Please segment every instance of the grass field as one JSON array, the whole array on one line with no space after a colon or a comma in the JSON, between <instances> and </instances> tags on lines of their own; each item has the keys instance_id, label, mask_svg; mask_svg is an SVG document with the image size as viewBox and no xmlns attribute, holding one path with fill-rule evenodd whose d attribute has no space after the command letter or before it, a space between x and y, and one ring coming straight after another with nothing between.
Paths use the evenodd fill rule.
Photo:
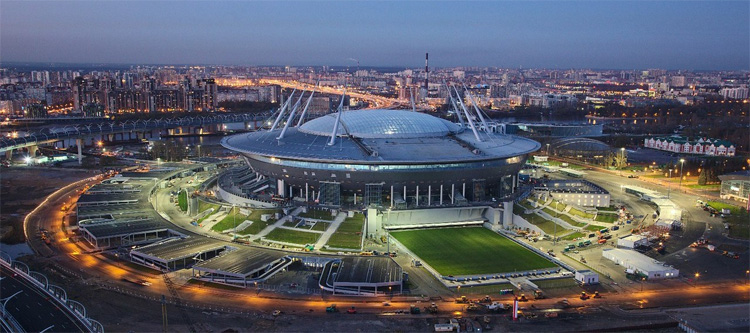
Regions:
<instances>
[{"instance_id":1,"label":"grass field","mask_svg":"<svg viewBox=\"0 0 750 333\"><path fill-rule=\"evenodd\" d=\"M330 225L330 223L322 222L317 222L312 226L311 230L320 231L325 231Z\"/></svg>"},{"instance_id":2,"label":"grass field","mask_svg":"<svg viewBox=\"0 0 750 333\"><path fill-rule=\"evenodd\" d=\"M559 213L553 210L548 207L546 207L541 210L543 211L549 215L553 217L556 217Z\"/></svg>"},{"instance_id":3,"label":"grass field","mask_svg":"<svg viewBox=\"0 0 750 333\"><path fill-rule=\"evenodd\" d=\"M731 210L731 215L723 219L724 222L729 224L730 227L729 232L729 236L732 237L746 240L750 239L750 214L744 208L716 201L708 201L707 204L715 209L720 210L726 208Z\"/></svg>"},{"instance_id":4,"label":"grass field","mask_svg":"<svg viewBox=\"0 0 750 333\"><path fill-rule=\"evenodd\" d=\"M556 267L553 263L506 238L490 230L480 227L466 227L464 228L450 228L404 231L392 232L391 235L442 275L462 275L500 273Z\"/></svg>"},{"instance_id":5,"label":"grass field","mask_svg":"<svg viewBox=\"0 0 750 333\"><path fill-rule=\"evenodd\" d=\"M356 214L351 218L347 218L340 224L338 228L331 236L327 244L330 247L348 249L355 249L359 250L361 246L362 229L365 221L364 214Z\"/></svg>"},{"instance_id":6,"label":"grass field","mask_svg":"<svg viewBox=\"0 0 750 333\"><path fill-rule=\"evenodd\" d=\"M301 212L296 216L313 219L318 219L332 221L335 217L331 215L331 212L326 210L322 210L310 209L305 213Z\"/></svg>"},{"instance_id":7,"label":"grass field","mask_svg":"<svg viewBox=\"0 0 750 333\"><path fill-rule=\"evenodd\" d=\"M557 217L559 218L572 225L572 226L581 227L585 226L587 224L585 223L577 222L570 217L564 214L561 214Z\"/></svg>"},{"instance_id":8,"label":"grass field","mask_svg":"<svg viewBox=\"0 0 750 333\"><path fill-rule=\"evenodd\" d=\"M595 221L607 223L612 223L616 222L619 218L620 217L616 214L601 213L596 215Z\"/></svg>"},{"instance_id":9,"label":"grass field","mask_svg":"<svg viewBox=\"0 0 750 333\"><path fill-rule=\"evenodd\" d=\"M264 229L270 224L271 224L277 221L273 218L266 222L261 221L261 215L266 214L272 214L280 211L279 210L269 209L257 209L252 211L251 213L246 219L254 222L251 225L237 233L241 235L257 234Z\"/></svg>"},{"instance_id":10,"label":"grass field","mask_svg":"<svg viewBox=\"0 0 750 333\"><path fill-rule=\"evenodd\" d=\"M307 244L315 243L321 235L318 233L314 233L302 231L280 228L274 228L269 234L264 237L269 240L273 240L304 245Z\"/></svg>"},{"instance_id":11,"label":"grass field","mask_svg":"<svg viewBox=\"0 0 750 333\"><path fill-rule=\"evenodd\" d=\"M532 210L536 209L528 202L529 201L523 200L518 203L521 207L522 207L528 210Z\"/></svg>"},{"instance_id":12,"label":"grass field","mask_svg":"<svg viewBox=\"0 0 750 333\"><path fill-rule=\"evenodd\" d=\"M181 211L187 211L188 207L187 196L187 192L185 191L181 191L178 195L178 204Z\"/></svg>"},{"instance_id":13,"label":"grass field","mask_svg":"<svg viewBox=\"0 0 750 333\"><path fill-rule=\"evenodd\" d=\"M566 229L559 225L536 214L532 213L530 214L520 215L530 223L538 227L547 234L559 236L569 231L569 229Z\"/></svg>"},{"instance_id":14,"label":"grass field","mask_svg":"<svg viewBox=\"0 0 750 333\"><path fill-rule=\"evenodd\" d=\"M605 227L594 225L589 225L583 228L586 230L593 231L598 231L605 228Z\"/></svg>"},{"instance_id":15,"label":"grass field","mask_svg":"<svg viewBox=\"0 0 750 333\"><path fill-rule=\"evenodd\" d=\"M561 238L564 240L573 240L580 237L584 237L585 236L583 233L579 232L574 232L570 234L563 237Z\"/></svg>"},{"instance_id":16,"label":"grass field","mask_svg":"<svg viewBox=\"0 0 750 333\"><path fill-rule=\"evenodd\" d=\"M239 225L246 220L248 216L240 213L240 207L236 207L228 213L224 218L213 226L211 230L219 232L229 229L233 228L237 225Z\"/></svg>"},{"instance_id":17,"label":"grass field","mask_svg":"<svg viewBox=\"0 0 750 333\"><path fill-rule=\"evenodd\" d=\"M594 217L594 215L586 213L575 208L570 207L572 208L567 212L570 214L578 216L583 218L590 219Z\"/></svg>"}]
</instances>

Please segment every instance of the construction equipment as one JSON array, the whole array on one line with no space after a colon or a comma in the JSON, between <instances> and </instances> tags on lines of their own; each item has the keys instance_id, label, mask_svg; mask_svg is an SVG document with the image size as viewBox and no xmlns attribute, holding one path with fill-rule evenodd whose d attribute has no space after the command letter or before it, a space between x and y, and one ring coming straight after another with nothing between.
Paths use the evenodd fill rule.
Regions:
<instances>
[{"instance_id":1,"label":"construction equipment","mask_svg":"<svg viewBox=\"0 0 750 333\"><path fill-rule=\"evenodd\" d=\"M582 292L580 298L582 300L586 300L590 298L591 296L586 293L587 292Z\"/></svg>"},{"instance_id":2,"label":"construction equipment","mask_svg":"<svg viewBox=\"0 0 750 333\"><path fill-rule=\"evenodd\" d=\"M420 308L415 305L411 304L413 305L410 305L410 314L420 314Z\"/></svg>"},{"instance_id":3,"label":"construction equipment","mask_svg":"<svg viewBox=\"0 0 750 333\"><path fill-rule=\"evenodd\" d=\"M179 311L184 323L189 327L190 332L194 333L198 332L197 331L194 324L185 307L185 304L178 294L173 282L167 273L163 273L162 277L166 285L174 303L177 307Z\"/></svg>"},{"instance_id":4,"label":"construction equipment","mask_svg":"<svg viewBox=\"0 0 750 333\"><path fill-rule=\"evenodd\" d=\"M462 296L460 297L455 299L455 302L461 304L469 303L466 296Z\"/></svg>"},{"instance_id":5,"label":"construction equipment","mask_svg":"<svg viewBox=\"0 0 750 333\"><path fill-rule=\"evenodd\" d=\"M493 302L492 304L488 305L487 306L488 310L495 311L497 312L500 311L506 310L510 308L510 305L508 304L504 304L500 302Z\"/></svg>"},{"instance_id":6,"label":"construction equipment","mask_svg":"<svg viewBox=\"0 0 750 333\"><path fill-rule=\"evenodd\" d=\"M347 313L350 314L356 314L357 312L356 308L353 306L347 310Z\"/></svg>"},{"instance_id":7,"label":"construction equipment","mask_svg":"<svg viewBox=\"0 0 750 333\"><path fill-rule=\"evenodd\" d=\"M437 303L432 302L430 306L424 308L427 313L433 314L437 314L438 312L438 306L435 304Z\"/></svg>"},{"instance_id":8,"label":"construction equipment","mask_svg":"<svg viewBox=\"0 0 750 333\"><path fill-rule=\"evenodd\" d=\"M534 293L534 298L537 299L542 299L546 298L546 297L541 290L535 290Z\"/></svg>"},{"instance_id":9,"label":"construction equipment","mask_svg":"<svg viewBox=\"0 0 750 333\"><path fill-rule=\"evenodd\" d=\"M516 297L516 300L519 302L527 302L528 300L525 295L526 294L521 294L521 295Z\"/></svg>"},{"instance_id":10,"label":"construction equipment","mask_svg":"<svg viewBox=\"0 0 750 333\"><path fill-rule=\"evenodd\" d=\"M478 311L479 310L479 306L475 303L471 303L467 306L466 310L470 312Z\"/></svg>"},{"instance_id":11,"label":"construction equipment","mask_svg":"<svg viewBox=\"0 0 750 333\"><path fill-rule=\"evenodd\" d=\"M595 291L593 298L601 298L601 296L599 292L597 291Z\"/></svg>"},{"instance_id":12,"label":"construction equipment","mask_svg":"<svg viewBox=\"0 0 750 333\"><path fill-rule=\"evenodd\" d=\"M492 303L492 300L490 296L488 295L487 295L479 301L482 303Z\"/></svg>"},{"instance_id":13,"label":"construction equipment","mask_svg":"<svg viewBox=\"0 0 750 333\"><path fill-rule=\"evenodd\" d=\"M336 304L331 304L330 306L326 307L326 312L329 313L333 313L338 312L338 310Z\"/></svg>"}]
</instances>

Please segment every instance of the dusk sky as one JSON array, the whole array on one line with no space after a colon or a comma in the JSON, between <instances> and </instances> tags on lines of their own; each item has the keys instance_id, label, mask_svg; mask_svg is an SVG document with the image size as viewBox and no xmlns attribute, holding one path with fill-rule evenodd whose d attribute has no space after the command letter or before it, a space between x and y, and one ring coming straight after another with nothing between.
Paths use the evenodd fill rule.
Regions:
<instances>
[{"instance_id":1,"label":"dusk sky","mask_svg":"<svg viewBox=\"0 0 750 333\"><path fill-rule=\"evenodd\" d=\"M251 2L142 2L138 1L104 2L67 1L49 2L1 0L0 5L0 60L31 62L176 64L295 65L357 65L350 58L359 59L361 66L417 67L423 64L424 52L429 52L431 66L476 66L621 69L665 68L670 69L750 69L750 1L715 2L683 1L651 2L646 1L504 2Z\"/></svg>"}]
</instances>

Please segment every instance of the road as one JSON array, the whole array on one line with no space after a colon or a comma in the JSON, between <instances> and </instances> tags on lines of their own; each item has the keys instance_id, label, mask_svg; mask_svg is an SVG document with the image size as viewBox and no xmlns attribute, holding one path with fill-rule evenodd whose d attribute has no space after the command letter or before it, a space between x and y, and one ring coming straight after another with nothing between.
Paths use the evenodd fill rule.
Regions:
<instances>
[{"instance_id":1,"label":"road","mask_svg":"<svg viewBox=\"0 0 750 333\"><path fill-rule=\"evenodd\" d=\"M269 313L277 309L285 312L319 316L325 315L324 307L335 302L342 310L355 305L361 313L378 314L387 310L404 309L420 300L429 301L418 297L394 297L391 307L385 308L382 304L383 299L341 297L326 295L310 295L276 294L251 288L247 289L216 288L199 284L187 283L187 278L179 277L190 272L183 271L172 273L180 296L190 307L220 309L232 311ZM644 308L678 306L686 304L710 304L748 301L748 285L722 281L693 284L682 281L665 284L647 284L642 292L638 291L638 286L627 286L623 290L604 294L604 299L581 301L576 298L578 294L574 291L564 295L578 311L600 306L622 306L626 308ZM57 265L80 275L85 282L123 293L133 294L143 298L158 298L169 293L158 272L150 272L99 254L86 254L73 242L63 241L66 236L61 236L48 248L54 255L53 259ZM29 220L39 222L51 231L60 232L60 207L77 196L77 187L71 186L51 196L31 214ZM462 311L464 306L447 301L437 301L442 313ZM555 308L558 298L530 302L538 309ZM145 287L122 281L124 277L147 280L153 285ZM419 292L432 296L436 290L418 288ZM94 303L96 299L83 300L84 305ZM166 197L159 196L160 205L167 201ZM47 246L36 242L32 247ZM500 301L511 302L508 296ZM614 179L602 180L614 183ZM426 280L419 282L430 283Z\"/></svg>"},{"instance_id":2,"label":"road","mask_svg":"<svg viewBox=\"0 0 750 333\"><path fill-rule=\"evenodd\" d=\"M88 331L82 323L73 316L69 314L67 310L61 309L59 304L41 291L40 289L16 274L4 266L0 266L0 298L4 298L17 294L7 302L6 309L27 332L38 332L47 329L54 332L86 332Z\"/></svg>"},{"instance_id":3,"label":"road","mask_svg":"<svg viewBox=\"0 0 750 333\"><path fill-rule=\"evenodd\" d=\"M400 105L400 104L397 100L380 96L369 94L360 93L352 91L347 91L346 95L366 101L370 103L370 108L394 108ZM308 91L313 90L317 92L340 95L344 92L339 89L328 87L318 86L297 82L290 81L270 80L262 80L268 84L274 84L279 85L285 88L295 88L299 90L304 89Z\"/></svg>"}]
</instances>

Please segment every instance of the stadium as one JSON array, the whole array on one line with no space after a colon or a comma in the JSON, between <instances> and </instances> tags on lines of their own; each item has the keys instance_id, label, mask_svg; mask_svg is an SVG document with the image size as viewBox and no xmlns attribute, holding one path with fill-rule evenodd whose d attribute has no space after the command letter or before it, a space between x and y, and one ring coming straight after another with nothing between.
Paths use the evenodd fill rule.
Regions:
<instances>
[{"instance_id":1,"label":"stadium","mask_svg":"<svg viewBox=\"0 0 750 333\"><path fill-rule=\"evenodd\" d=\"M482 130L484 118L466 114L467 123L456 124L427 114L403 110L376 109L370 110L338 111L303 123L295 120L293 111L285 122L281 120L281 112L270 130L235 135L222 139L222 145L243 155L250 168L249 176L243 178L244 182L264 184L256 187L233 183L241 196L259 198L261 193L275 197L294 198L330 207L377 206L399 209L462 205L484 204L512 196L517 183L517 175L529 154L539 149L540 144L530 139Z\"/></svg>"}]
</instances>

